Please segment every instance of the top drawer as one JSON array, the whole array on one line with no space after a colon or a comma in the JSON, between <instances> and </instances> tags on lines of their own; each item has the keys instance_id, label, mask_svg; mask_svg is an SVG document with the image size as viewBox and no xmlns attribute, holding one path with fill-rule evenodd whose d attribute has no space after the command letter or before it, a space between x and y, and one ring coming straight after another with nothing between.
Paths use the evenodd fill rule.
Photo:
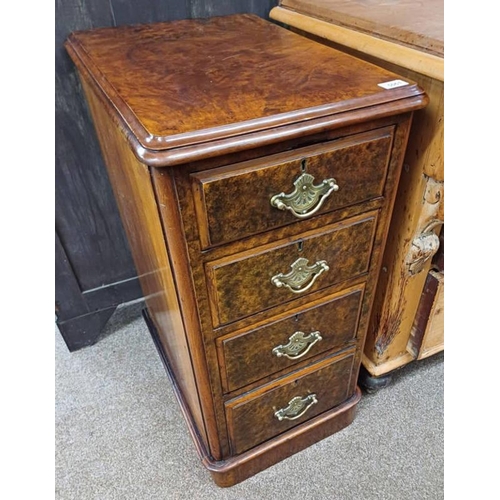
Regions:
<instances>
[{"instance_id":1,"label":"top drawer","mask_svg":"<svg viewBox=\"0 0 500 500\"><path fill-rule=\"evenodd\" d=\"M202 246L204 248L235 240L303 219L382 196L391 149L394 127L391 126L354 135L319 145L307 147L254 160L191 174L196 211Z\"/></svg>"}]
</instances>

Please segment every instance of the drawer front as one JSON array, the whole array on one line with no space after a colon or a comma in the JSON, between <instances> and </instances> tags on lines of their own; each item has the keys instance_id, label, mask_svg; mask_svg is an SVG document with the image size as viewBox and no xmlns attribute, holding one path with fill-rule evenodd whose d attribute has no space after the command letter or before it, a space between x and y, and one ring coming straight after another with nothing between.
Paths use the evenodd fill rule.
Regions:
<instances>
[{"instance_id":1,"label":"drawer front","mask_svg":"<svg viewBox=\"0 0 500 500\"><path fill-rule=\"evenodd\" d=\"M357 276L368 271L377 215L376 211L315 230L303 233L292 240L284 240L205 264L214 326L226 324L279 304L290 301L298 297Z\"/></svg>"},{"instance_id":2,"label":"drawer front","mask_svg":"<svg viewBox=\"0 0 500 500\"><path fill-rule=\"evenodd\" d=\"M363 292L363 286L361 285L338 294L326 298L299 311L290 311L285 318L272 322L268 325L217 339L223 381L225 392L230 392L277 372L284 370L312 357L335 348L339 348L356 337L358 320Z\"/></svg>"},{"instance_id":3,"label":"drawer front","mask_svg":"<svg viewBox=\"0 0 500 500\"><path fill-rule=\"evenodd\" d=\"M235 165L231 165L192 175L195 204L201 241L203 248L235 240L307 218L309 212L313 215L324 213L377 197L382 196L391 149L394 127L387 127L333 141Z\"/></svg>"},{"instance_id":4,"label":"drawer front","mask_svg":"<svg viewBox=\"0 0 500 500\"><path fill-rule=\"evenodd\" d=\"M230 401L226 403L226 411L230 441L233 453L239 454L306 421L315 416L340 404L348 398L349 383L353 369L354 351L335 357L302 371L280 380L280 384L274 383Z\"/></svg>"}]
</instances>

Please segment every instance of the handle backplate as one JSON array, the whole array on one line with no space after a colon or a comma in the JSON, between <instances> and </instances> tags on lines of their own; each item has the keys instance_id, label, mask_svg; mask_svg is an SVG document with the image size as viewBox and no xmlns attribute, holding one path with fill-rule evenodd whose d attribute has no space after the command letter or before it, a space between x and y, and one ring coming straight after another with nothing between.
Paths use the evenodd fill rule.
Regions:
<instances>
[{"instance_id":1,"label":"handle backplate","mask_svg":"<svg viewBox=\"0 0 500 500\"><path fill-rule=\"evenodd\" d=\"M308 259L301 257L291 264L292 270L287 274L280 273L272 277L271 280L274 285L279 288L284 286L294 293L301 293L307 291L314 283L319 276L324 272L330 270L325 260L321 260L310 266L308 264Z\"/></svg>"},{"instance_id":2,"label":"handle backplate","mask_svg":"<svg viewBox=\"0 0 500 500\"><path fill-rule=\"evenodd\" d=\"M339 187L334 178L326 179L322 181L319 185L314 185L314 176L304 172L294 181L295 190L289 194L281 193L273 196L270 201L272 206L281 210L288 210L296 217L300 219L306 218L316 213L321 207L329 195L334 191L338 191Z\"/></svg>"},{"instance_id":3,"label":"handle backplate","mask_svg":"<svg viewBox=\"0 0 500 500\"><path fill-rule=\"evenodd\" d=\"M314 404L318 403L318 401L315 394L310 394L304 398L300 396L295 397L289 402L287 407L277 410L273 415L280 421L285 420L294 420L299 418L305 414Z\"/></svg>"},{"instance_id":4,"label":"handle backplate","mask_svg":"<svg viewBox=\"0 0 500 500\"><path fill-rule=\"evenodd\" d=\"M306 336L302 331L297 331L289 338L289 342L285 345L280 345L272 349L272 353L278 357L286 357L291 360L298 359L302 357L309 352L313 345L322 340L322 338L319 331L312 332Z\"/></svg>"}]
</instances>

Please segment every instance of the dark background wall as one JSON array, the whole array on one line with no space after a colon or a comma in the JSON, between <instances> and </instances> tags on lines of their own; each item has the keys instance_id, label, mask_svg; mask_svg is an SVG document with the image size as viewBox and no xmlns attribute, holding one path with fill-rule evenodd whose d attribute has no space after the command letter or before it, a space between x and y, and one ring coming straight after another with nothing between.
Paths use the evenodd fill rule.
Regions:
<instances>
[{"instance_id":1,"label":"dark background wall","mask_svg":"<svg viewBox=\"0 0 500 500\"><path fill-rule=\"evenodd\" d=\"M122 227L96 137L74 66L63 48L63 43L69 33L75 30L85 30L99 27L214 16L248 12L267 18L271 8L277 4L276 0L56 0L56 173L56 310L58 326L69 348L73 350L95 342L106 322L119 304L141 298L141 292L128 245Z\"/></svg>"}]
</instances>

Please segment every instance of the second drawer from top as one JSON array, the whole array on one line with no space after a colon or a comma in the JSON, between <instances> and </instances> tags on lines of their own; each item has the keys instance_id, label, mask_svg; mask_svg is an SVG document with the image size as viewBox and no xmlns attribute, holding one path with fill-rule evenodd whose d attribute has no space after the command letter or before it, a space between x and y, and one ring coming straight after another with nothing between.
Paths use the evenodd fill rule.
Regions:
<instances>
[{"instance_id":1,"label":"second drawer from top","mask_svg":"<svg viewBox=\"0 0 500 500\"><path fill-rule=\"evenodd\" d=\"M298 297L353 278L368 272L377 219L378 211L374 211L303 233L291 239L286 239L209 262L205 266L211 309L213 326L217 327L284 303L291 301Z\"/></svg>"}]
</instances>

